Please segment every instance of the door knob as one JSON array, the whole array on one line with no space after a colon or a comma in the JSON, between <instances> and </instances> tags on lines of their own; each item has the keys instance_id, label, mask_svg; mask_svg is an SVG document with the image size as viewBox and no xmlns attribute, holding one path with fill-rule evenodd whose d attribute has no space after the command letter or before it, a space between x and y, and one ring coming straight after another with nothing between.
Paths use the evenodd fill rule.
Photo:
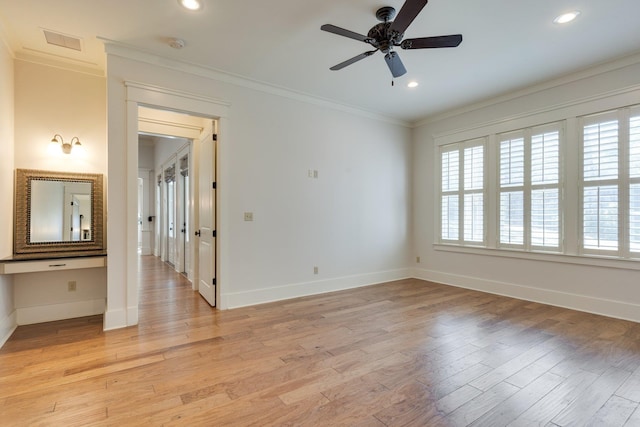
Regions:
<instances>
[{"instance_id":1,"label":"door knob","mask_svg":"<svg viewBox=\"0 0 640 427\"><path fill-rule=\"evenodd\" d=\"M195 236L198 236L198 238L201 234L200 230L198 230L195 232Z\"/></svg>"}]
</instances>

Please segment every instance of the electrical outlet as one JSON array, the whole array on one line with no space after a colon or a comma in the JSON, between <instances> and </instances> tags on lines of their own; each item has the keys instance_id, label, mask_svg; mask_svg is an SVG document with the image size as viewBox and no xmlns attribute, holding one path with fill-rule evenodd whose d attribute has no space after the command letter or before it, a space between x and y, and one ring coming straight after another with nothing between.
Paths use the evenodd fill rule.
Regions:
<instances>
[{"instance_id":1,"label":"electrical outlet","mask_svg":"<svg viewBox=\"0 0 640 427\"><path fill-rule=\"evenodd\" d=\"M245 212L244 215L244 221L253 221L253 213L251 212Z\"/></svg>"},{"instance_id":2,"label":"electrical outlet","mask_svg":"<svg viewBox=\"0 0 640 427\"><path fill-rule=\"evenodd\" d=\"M71 292L75 292L77 288L77 284L76 281L69 281L68 284L68 291Z\"/></svg>"},{"instance_id":3,"label":"electrical outlet","mask_svg":"<svg viewBox=\"0 0 640 427\"><path fill-rule=\"evenodd\" d=\"M319 268L316 266L314 266L313 271L315 275L317 275L319 271Z\"/></svg>"}]
</instances>

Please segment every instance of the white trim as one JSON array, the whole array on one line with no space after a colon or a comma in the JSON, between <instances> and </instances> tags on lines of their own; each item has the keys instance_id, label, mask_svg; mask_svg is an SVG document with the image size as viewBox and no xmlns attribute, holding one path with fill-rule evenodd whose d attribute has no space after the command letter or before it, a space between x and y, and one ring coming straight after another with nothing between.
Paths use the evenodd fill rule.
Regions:
<instances>
[{"instance_id":1,"label":"white trim","mask_svg":"<svg viewBox=\"0 0 640 427\"><path fill-rule=\"evenodd\" d=\"M91 300L29 307L16 308L17 318L16 320L18 325L25 325L88 316L102 314L105 312L105 299L95 299Z\"/></svg>"},{"instance_id":2,"label":"white trim","mask_svg":"<svg viewBox=\"0 0 640 427\"><path fill-rule=\"evenodd\" d=\"M481 137L488 135L508 132L524 128L533 127L564 120L573 117L591 115L617 109L636 104L640 102L640 84L638 84L583 98L579 98L566 102L554 105L549 105L539 109L470 126L446 131L432 135L436 145L444 145Z\"/></svg>"},{"instance_id":3,"label":"white trim","mask_svg":"<svg viewBox=\"0 0 640 427\"><path fill-rule=\"evenodd\" d=\"M131 325L127 324L128 315L127 311L121 309L115 310L110 310L108 307L108 301L107 304L107 308L104 314L104 325L103 330L105 331L123 328ZM134 316L137 318L137 309Z\"/></svg>"},{"instance_id":4,"label":"white trim","mask_svg":"<svg viewBox=\"0 0 640 427\"><path fill-rule=\"evenodd\" d=\"M413 126L407 121L393 119L381 114L363 109L358 107L341 103L328 99L297 91L288 88L252 79L220 70L192 63L177 61L164 57L118 42L104 38L98 37L104 43L107 54L145 63L152 65L186 73L254 90L336 110L345 112L367 118L409 128Z\"/></svg>"},{"instance_id":5,"label":"white trim","mask_svg":"<svg viewBox=\"0 0 640 427\"><path fill-rule=\"evenodd\" d=\"M435 251L453 252L479 255L503 257L552 262L613 268L617 269L640 270L640 261L633 259L624 259L615 257L611 257L592 255L576 255L564 253L556 253L537 251L529 251L501 248L476 247L442 244L434 244L433 246Z\"/></svg>"},{"instance_id":6,"label":"white trim","mask_svg":"<svg viewBox=\"0 0 640 427\"><path fill-rule=\"evenodd\" d=\"M546 289L534 288L520 285L494 281L424 269L414 269L413 277L420 279L452 286L515 298L559 307L621 319L640 322L640 305L625 302L592 297L576 294L555 291Z\"/></svg>"},{"instance_id":7,"label":"white trim","mask_svg":"<svg viewBox=\"0 0 640 427\"><path fill-rule=\"evenodd\" d=\"M190 93L129 81L122 82L126 91L124 101L125 119L123 129L117 129L125 135L109 135L109 158L126 158L126 165L110 166L108 172L124 173L125 177L124 216L123 223L108 227L108 233L120 226L124 226L128 231L125 235L125 244L121 247L109 249L107 297L114 295L117 306L107 303L108 308L104 320L104 329L109 330L138 324L137 222L138 134L138 107L141 105L153 108L164 109L218 119L220 126L218 134L218 154L220 158L216 181L220 183L228 182L228 173L224 165L229 163L229 150L225 148L228 143L228 118L230 107L228 102L204 97ZM227 283L226 274L229 262L226 258L227 247L223 239L216 239L217 266L220 289ZM229 228L225 207L229 207L228 196L222 184L217 193L218 219L219 230L226 235ZM110 195L120 198L122 190L110 188ZM111 140L126 137L124 145ZM111 243L116 239L110 239ZM226 308L223 304L220 308Z\"/></svg>"},{"instance_id":8,"label":"white trim","mask_svg":"<svg viewBox=\"0 0 640 427\"><path fill-rule=\"evenodd\" d=\"M235 308L278 301L312 295L322 294L332 292L368 286L411 277L411 269L399 269L372 273L341 277L323 280L277 286L272 287L239 292L227 293L222 294L223 301L228 308Z\"/></svg>"},{"instance_id":9,"label":"white trim","mask_svg":"<svg viewBox=\"0 0 640 427\"><path fill-rule=\"evenodd\" d=\"M488 100L470 104L441 113L432 115L413 123L411 127L420 127L425 125L461 115L470 112L484 108L493 106L513 100L583 80L610 72L628 67L640 63L640 51L631 55L594 65L579 71L573 71L563 76L554 78L545 82L518 90L510 91L505 95L492 98ZM577 104L609 95L605 94L584 98L571 102L554 106L546 106L537 113L544 112ZM494 121L496 123L505 122L523 116L537 114L533 111L506 119ZM624 92L631 90L627 88L609 93Z\"/></svg>"},{"instance_id":10,"label":"white trim","mask_svg":"<svg viewBox=\"0 0 640 427\"><path fill-rule=\"evenodd\" d=\"M11 336L18 326L17 321L17 313L15 309L13 312L0 321L0 349L4 345Z\"/></svg>"}]
</instances>

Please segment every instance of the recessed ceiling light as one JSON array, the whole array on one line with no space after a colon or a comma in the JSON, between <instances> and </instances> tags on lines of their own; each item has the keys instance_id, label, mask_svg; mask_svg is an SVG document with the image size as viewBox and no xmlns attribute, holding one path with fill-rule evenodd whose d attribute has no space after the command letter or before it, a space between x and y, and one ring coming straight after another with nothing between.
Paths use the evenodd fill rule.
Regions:
<instances>
[{"instance_id":1,"label":"recessed ceiling light","mask_svg":"<svg viewBox=\"0 0 640 427\"><path fill-rule=\"evenodd\" d=\"M178 0L178 3L185 8L189 10L196 11L200 10L203 8L203 4L201 0Z\"/></svg>"},{"instance_id":2,"label":"recessed ceiling light","mask_svg":"<svg viewBox=\"0 0 640 427\"><path fill-rule=\"evenodd\" d=\"M415 87L419 86L419 83L415 81L410 81L407 85L407 87L411 88L415 88Z\"/></svg>"},{"instance_id":3,"label":"recessed ceiling light","mask_svg":"<svg viewBox=\"0 0 640 427\"><path fill-rule=\"evenodd\" d=\"M573 11L562 14L556 17L553 21L554 23L559 24L563 24L568 23L574 20L580 13L580 11L575 10L577 11Z\"/></svg>"}]
</instances>

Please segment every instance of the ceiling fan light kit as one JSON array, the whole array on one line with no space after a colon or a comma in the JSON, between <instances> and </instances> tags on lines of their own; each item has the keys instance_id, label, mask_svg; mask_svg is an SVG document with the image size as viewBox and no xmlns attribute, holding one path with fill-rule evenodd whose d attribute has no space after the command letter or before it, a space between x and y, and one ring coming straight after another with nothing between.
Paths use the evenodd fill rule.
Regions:
<instances>
[{"instance_id":1,"label":"ceiling fan light kit","mask_svg":"<svg viewBox=\"0 0 640 427\"><path fill-rule=\"evenodd\" d=\"M385 61L394 79L406 74L406 69L394 48L399 47L403 49L422 49L456 47L462 42L462 34L416 38L403 40L404 34L408 27L427 4L428 0L406 0L396 17L396 11L393 7L387 6L381 8L376 11L376 18L382 22L372 27L368 32L367 36L329 24L322 25L321 30L345 37L364 42L372 46L374 50L368 51L342 62L330 68L330 70L339 70L372 55L379 50L384 54Z\"/></svg>"}]
</instances>

